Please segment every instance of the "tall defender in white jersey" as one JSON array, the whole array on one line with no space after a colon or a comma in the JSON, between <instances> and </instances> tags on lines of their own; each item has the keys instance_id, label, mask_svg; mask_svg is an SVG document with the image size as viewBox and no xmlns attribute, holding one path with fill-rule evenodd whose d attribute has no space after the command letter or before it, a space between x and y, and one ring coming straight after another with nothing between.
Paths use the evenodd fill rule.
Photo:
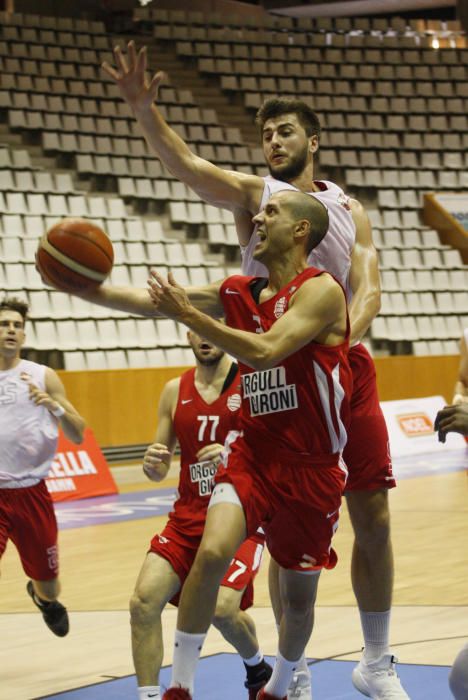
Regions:
<instances>
[{"instance_id":1,"label":"tall defender in white jersey","mask_svg":"<svg viewBox=\"0 0 468 700\"><path fill-rule=\"evenodd\" d=\"M365 646L363 659L353 673L353 682L362 693L373 698L380 698L384 692L392 693L392 700L408 699L394 670L393 658L389 651L389 625L393 580L393 559L390 535L390 521L387 490L394 485L384 420L379 407L373 363L360 341L380 307L380 289L377 254L373 244L370 224L364 208L355 200L348 200L334 184L314 180L314 156L319 147L320 123L315 113L301 100L268 100L257 114L266 162L273 180L282 182L284 188L291 187L318 197L336 197L336 201L325 201L331 220L348 216L346 229L351 235L353 223L355 228L354 239L335 239L341 230L339 225L330 229L326 236L333 243L326 254L327 242L322 250L323 257L313 263L335 272L335 261L342 268L338 277L352 296L349 307L351 326L351 360L355 388L352 401L352 421L345 456L349 470L347 501L355 535L352 565L352 584L359 606ZM207 203L233 211L240 245L244 248L244 263L248 263L252 246L252 217L258 213L272 183L271 179L222 169L196 155L165 121L156 104L159 87L165 76L159 71L149 81L146 75L146 48L137 53L134 43L130 41L126 57L118 46L114 51L117 69L104 62L103 68L119 87L123 97L132 108L149 146L174 176L188 185ZM311 693L308 670L304 661L298 681L301 687L291 689L289 697L310 699ZM272 593L276 615L281 614L274 572L272 578Z\"/></svg>"},{"instance_id":2,"label":"tall defender in white jersey","mask_svg":"<svg viewBox=\"0 0 468 700\"><path fill-rule=\"evenodd\" d=\"M19 553L23 568L28 577L27 592L40 610L49 629L59 637L68 634L69 622L66 608L57 600L60 590L58 575L57 525L51 498L44 481L56 452L59 422L69 439L78 443L82 441L84 422L66 397L63 385L56 373L46 366L21 359L20 351L25 339L24 327L28 308L27 304L17 299L4 299L0 304L0 559L9 539L14 543Z\"/></svg>"}]
</instances>

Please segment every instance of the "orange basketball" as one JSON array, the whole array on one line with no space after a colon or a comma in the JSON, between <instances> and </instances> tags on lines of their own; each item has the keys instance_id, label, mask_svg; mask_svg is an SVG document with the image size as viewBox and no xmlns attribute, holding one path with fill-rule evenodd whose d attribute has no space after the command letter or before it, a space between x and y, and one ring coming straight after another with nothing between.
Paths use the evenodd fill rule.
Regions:
<instances>
[{"instance_id":1,"label":"orange basketball","mask_svg":"<svg viewBox=\"0 0 468 700\"><path fill-rule=\"evenodd\" d=\"M59 222L43 235L39 243L36 259L36 263L40 273L55 286L64 291L76 292L94 288L103 282L109 274L113 266L114 254L112 244L107 234L101 229L88 220L68 218Z\"/></svg>"}]
</instances>

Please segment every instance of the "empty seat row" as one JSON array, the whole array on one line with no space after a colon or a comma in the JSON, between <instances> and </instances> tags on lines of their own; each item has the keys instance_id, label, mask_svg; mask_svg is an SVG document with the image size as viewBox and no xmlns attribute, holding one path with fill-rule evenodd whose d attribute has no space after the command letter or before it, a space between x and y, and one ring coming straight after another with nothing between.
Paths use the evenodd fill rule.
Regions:
<instances>
[{"instance_id":1,"label":"empty seat row","mask_svg":"<svg viewBox=\"0 0 468 700\"><path fill-rule=\"evenodd\" d=\"M379 249L389 248L390 249L402 249L409 248L413 249L444 248L448 247L441 244L438 234L434 229L379 229L375 228L373 232L373 238L375 246Z\"/></svg>"},{"instance_id":2,"label":"empty seat row","mask_svg":"<svg viewBox=\"0 0 468 700\"><path fill-rule=\"evenodd\" d=\"M272 93L293 94L300 92L304 94L319 95L378 97L390 98L395 97L468 97L468 89L465 76L461 82L444 81L435 83L429 80L400 81L378 80L373 81L359 79L353 80L313 78L309 77L276 77L271 69L269 76L252 75L253 66L245 62L244 75L240 74L236 66L226 66L221 73L221 88L226 91L231 91Z\"/></svg>"},{"instance_id":3,"label":"empty seat row","mask_svg":"<svg viewBox=\"0 0 468 700\"><path fill-rule=\"evenodd\" d=\"M460 325L460 314L468 314L468 295L462 291L455 292L447 291L434 292L425 292L395 292L391 293L385 292L382 295L380 315L421 315L454 314L453 318L450 322L461 336L463 329Z\"/></svg>"},{"instance_id":4,"label":"empty seat row","mask_svg":"<svg viewBox=\"0 0 468 700\"><path fill-rule=\"evenodd\" d=\"M458 340L460 336L460 325L457 317L435 316L408 316L378 316L373 322L370 330L371 338L376 339L384 339L392 341L413 341L433 339L447 340L449 339Z\"/></svg>"},{"instance_id":5,"label":"empty seat row","mask_svg":"<svg viewBox=\"0 0 468 700\"><path fill-rule=\"evenodd\" d=\"M44 290L44 284L36 270L34 259L27 263L0 263L0 288L9 291L22 290ZM226 269L218 265L185 267L173 268L177 280L188 286L202 286L223 279L226 275ZM146 264L138 265L114 265L109 279L112 283L121 286L129 286L146 287L148 278L148 272L151 265L150 259ZM167 274L167 266L160 264L156 266L163 275ZM112 315L107 311L106 316Z\"/></svg>"},{"instance_id":6,"label":"empty seat row","mask_svg":"<svg viewBox=\"0 0 468 700\"><path fill-rule=\"evenodd\" d=\"M279 71L274 69L281 63L288 62L288 74L297 78L307 76L311 78L353 80L387 81L391 82L400 81L414 82L419 80L437 82L461 81L466 80L467 70L463 64L455 65L438 64L434 65L417 64L388 64L382 62L370 63L345 63L325 62L315 63L316 57L308 55L317 50L308 47L294 46L282 47L236 44L186 43L176 44L176 49L179 56L196 56L199 71L203 73L232 74L238 73L244 75L249 73L257 76L280 75ZM274 70L268 70L272 63Z\"/></svg>"},{"instance_id":7,"label":"empty seat row","mask_svg":"<svg viewBox=\"0 0 468 700\"><path fill-rule=\"evenodd\" d=\"M187 345L185 329L169 319L104 319L97 320L65 320L55 321L49 320L31 321L28 328L28 345L37 350L56 350L131 348L149 348Z\"/></svg>"},{"instance_id":8,"label":"empty seat row","mask_svg":"<svg viewBox=\"0 0 468 700\"><path fill-rule=\"evenodd\" d=\"M120 101L121 97L117 85L107 79L97 80L79 80L49 77L36 75L32 76L21 74L3 72L0 76L0 90L16 90L24 92L38 93L64 96L74 96L82 98L110 99ZM177 90L167 87L162 87L160 99L162 103L171 104L195 105L191 90Z\"/></svg>"},{"instance_id":9,"label":"empty seat row","mask_svg":"<svg viewBox=\"0 0 468 700\"><path fill-rule=\"evenodd\" d=\"M426 356L449 355L459 355L459 350L457 340L439 341L441 340L433 340L431 341L416 341L412 343L412 351L415 356Z\"/></svg>"},{"instance_id":10,"label":"empty seat row","mask_svg":"<svg viewBox=\"0 0 468 700\"><path fill-rule=\"evenodd\" d=\"M126 216L126 210L123 200L114 196L103 197L91 195L71 194L67 195L59 194L28 193L18 192L7 192L3 195L0 191L0 208L3 212L15 214L26 214L62 217L66 216L83 217L122 218Z\"/></svg>"},{"instance_id":11,"label":"empty seat row","mask_svg":"<svg viewBox=\"0 0 468 700\"><path fill-rule=\"evenodd\" d=\"M0 170L0 190L3 191L40 192L45 193L53 192L72 193L75 189L71 173L52 173L48 171L36 170L19 170Z\"/></svg>"},{"instance_id":12,"label":"empty seat row","mask_svg":"<svg viewBox=\"0 0 468 700\"><path fill-rule=\"evenodd\" d=\"M373 168L351 169L345 171L345 179L349 186L356 188L362 187L369 188L389 188L396 187L400 190L417 187L421 190L448 189L468 189L468 172L464 170L413 170L409 169L399 170L390 169L380 170Z\"/></svg>"},{"instance_id":13,"label":"empty seat row","mask_svg":"<svg viewBox=\"0 0 468 700\"><path fill-rule=\"evenodd\" d=\"M48 45L59 45L61 46L90 48L98 50L104 50L109 48L109 37L105 34L95 34L88 32L79 32L73 33L69 31L56 30L45 28L41 29L37 29L30 27L19 27L3 25L0 24L0 38L6 41L33 42Z\"/></svg>"},{"instance_id":14,"label":"empty seat row","mask_svg":"<svg viewBox=\"0 0 468 700\"><path fill-rule=\"evenodd\" d=\"M425 268L413 269L387 269L381 271L381 284L383 292L418 291L435 291L466 290L468 279L468 266L464 265L454 269L450 268L432 269Z\"/></svg>"},{"instance_id":15,"label":"empty seat row","mask_svg":"<svg viewBox=\"0 0 468 700\"><path fill-rule=\"evenodd\" d=\"M403 150L371 150L367 149L357 150L346 148L334 149L324 146L319 153L319 160L322 165L328 167L354 168L361 169L407 169L413 170L420 169L435 171L443 169L454 170L462 169L468 167L468 153L446 153ZM439 183L444 180L441 172L438 179ZM464 175L461 180L464 181Z\"/></svg>"},{"instance_id":16,"label":"empty seat row","mask_svg":"<svg viewBox=\"0 0 468 700\"><path fill-rule=\"evenodd\" d=\"M41 43L26 43L15 41L8 41L0 40L0 57L7 57L13 60L19 58L28 58L42 61L63 62L67 62L79 64L91 64L97 67L105 60L109 60L112 55L108 49L102 50L74 47L63 47L59 45L48 45ZM8 70L8 62L4 62L4 68ZM9 72L18 72L16 69Z\"/></svg>"},{"instance_id":17,"label":"empty seat row","mask_svg":"<svg viewBox=\"0 0 468 700\"><path fill-rule=\"evenodd\" d=\"M68 351L64 353L64 363L65 369L71 371L120 369L154 367L185 367L192 366L195 360L191 348L181 347L123 350L91 351Z\"/></svg>"},{"instance_id":18,"label":"empty seat row","mask_svg":"<svg viewBox=\"0 0 468 700\"><path fill-rule=\"evenodd\" d=\"M106 34L105 26L103 22L99 21L69 17L55 16L50 16L17 12L9 12L5 11L0 13L0 24L3 26L17 27L25 31L27 28L35 30L38 28L51 29L70 32ZM26 35L30 37L33 35Z\"/></svg>"},{"instance_id":19,"label":"empty seat row","mask_svg":"<svg viewBox=\"0 0 468 700\"><path fill-rule=\"evenodd\" d=\"M202 202L197 202L169 201L169 214L171 221L174 225L201 225L213 223L219 223L232 224L234 221L232 212L227 210L206 204Z\"/></svg>"},{"instance_id":20,"label":"empty seat row","mask_svg":"<svg viewBox=\"0 0 468 700\"><path fill-rule=\"evenodd\" d=\"M61 128L72 127L72 122L66 121L65 117L86 115L92 117L108 117L112 119L125 119L134 122L134 115L127 103L122 100L114 102L109 100L91 99L87 97L65 96L60 95L0 90L0 108L11 109L21 109L31 111L43 112L47 115L65 115L61 122ZM163 117L171 123L175 123L210 126L218 125L218 119L214 109L195 106L186 106L178 104L167 104L161 103L158 108ZM76 122L72 129L78 128Z\"/></svg>"},{"instance_id":21,"label":"empty seat row","mask_svg":"<svg viewBox=\"0 0 468 700\"><path fill-rule=\"evenodd\" d=\"M123 218L103 219L99 217L89 217L93 224L99 226L107 232L112 240L149 241L164 241L165 237L163 226L159 220L127 217ZM0 218L0 235L28 238L37 238L57 222L57 218L48 215L14 214L1 213Z\"/></svg>"},{"instance_id":22,"label":"empty seat row","mask_svg":"<svg viewBox=\"0 0 468 700\"><path fill-rule=\"evenodd\" d=\"M462 134L457 133L451 134L449 139L445 139L442 133L426 133L404 132L359 130L353 129L352 147L356 149L371 149L419 151L444 151L454 164L459 164L458 167L463 167L463 156L459 151L468 151L468 133ZM349 140L349 132L327 128L321 138L321 148L341 148L345 149Z\"/></svg>"},{"instance_id":23,"label":"empty seat row","mask_svg":"<svg viewBox=\"0 0 468 700\"><path fill-rule=\"evenodd\" d=\"M381 249L379 252L380 265L382 269L388 268L393 269L408 268L415 269L424 267L432 269L443 268L459 268L463 267L463 262L459 251L451 248L439 250L437 249L425 249L419 250L415 249Z\"/></svg>"}]
</instances>

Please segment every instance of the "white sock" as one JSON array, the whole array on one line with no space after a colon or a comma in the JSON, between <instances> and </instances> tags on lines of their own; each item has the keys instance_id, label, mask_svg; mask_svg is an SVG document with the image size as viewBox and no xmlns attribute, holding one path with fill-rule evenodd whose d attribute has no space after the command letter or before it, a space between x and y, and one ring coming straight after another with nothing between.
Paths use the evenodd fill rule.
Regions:
<instances>
[{"instance_id":1,"label":"white sock","mask_svg":"<svg viewBox=\"0 0 468 700\"><path fill-rule=\"evenodd\" d=\"M261 663L264 659L264 657L260 650L256 653L256 654L249 658L244 658L242 659L244 663L248 666L255 666Z\"/></svg>"},{"instance_id":2,"label":"white sock","mask_svg":"<svg viewBox=\"0 0 468 700\"><path fill-rule=\"evenodd\" d=\"M389 650L389 640L390 610L381 612L367 612L360 610L361 623L364 640L364 657L368 662L379 658Z\"/></svg>"},{"instance_id":3,"label":"white sock","mask_svg":"<svg viewBox=\"0 0 468 700\"><path fill-rule=\"evenodd\" d=\"M143 686L138 688L139 700L150 700L152 699L157 700L161 700L160 691L160 686Z\"/></svg>"},{"instance_id":4,"label":"white sock","mask_svg":"<svg viewBox=\"0 0 468 700\"><path fill-rule=\"evenodd\" d=\"M303 654L297 663L296 672L301 672L306 673L310 675L310 670L308 666L305 654Z\"/></svg>"},{"instance_id":5,"label":"white sock","mask_svg":"<svg viewBox=\"0 0 468 700\"><path fill-rule=\"evenodd\" d=\"M187 689L193 696L194 681L195 671L206 635L206 633L200 634L196 634L186 633L182 631L176 630L175 635L172 675L170 687L181 687Z\"/></svg>"},{"instance_id":6,"label":"white sock","mask_svg":"<svg viewBox=\"0 0 468 700\"><path fill-rule=\"evenodd\" d=\"M270 679L264 688L265 692L276 697L281 698L285 697L294 673L297 669L298 661L287 661L278 651L272 675Z\"/></svg>"}]
</instances>

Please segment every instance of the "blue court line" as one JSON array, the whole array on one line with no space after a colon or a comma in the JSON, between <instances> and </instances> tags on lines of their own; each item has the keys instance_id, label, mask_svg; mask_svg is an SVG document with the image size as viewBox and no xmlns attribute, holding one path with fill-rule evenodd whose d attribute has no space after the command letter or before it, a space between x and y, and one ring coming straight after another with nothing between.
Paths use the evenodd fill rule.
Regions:
<instances>
[{"instance_id":1,"label":"blue court line","mask_svg":"<svg viewBox=\"0 0 468 700\"><path fill-rule=\"evenodd\" d=\"M154 517L167 514L172 508L176 492L174 488L147 490L96 498L85 499L55 504L55 509L60 529L68 529ZM444 453L421 455L414 455L394 460L394 472L396 480L434 474L446 473L466 469L468 462L468 447L460 450L451 450Z\"/></svg>"},{"instance_id":2,"label":"blue court line","mask_svg":"<svg viewBox=\"0 0 468 700\"><path fill-rule=\"evenodd\" d=\"M55 510L60 529L76 528L153 517L166 514L171 510L176 496L174 487L167 489L155 489L109 496L85 499L55 504Z\"/></svg>"},{"instance_id":3,"label":"blue court line","mask_svg":"<svg viewBox=\"0 0 468 700\"><path fill-rule=\"evenodd\" d=\"M195 695L193 700L245 700L248 692L244 689L245 672L240 658L236 654L223 653L202 658L197 669ZM363 696L352 686L351 673L356 661L316 660L308 660L312 671L312 692L314 700L362 700ZM398 664L398 672L402 683L412 700L450 700L452 697L448 687L449 667L441 666ZM42 696L33 700L42 700L46 697L50 700L131 700L137 698L137 683L133 675L54 695ZM161 670L161 685L166 687L170 680L170 666ZM267 657L269 661L273 662L272 657Z\"/></svg>"}]
</instances>

